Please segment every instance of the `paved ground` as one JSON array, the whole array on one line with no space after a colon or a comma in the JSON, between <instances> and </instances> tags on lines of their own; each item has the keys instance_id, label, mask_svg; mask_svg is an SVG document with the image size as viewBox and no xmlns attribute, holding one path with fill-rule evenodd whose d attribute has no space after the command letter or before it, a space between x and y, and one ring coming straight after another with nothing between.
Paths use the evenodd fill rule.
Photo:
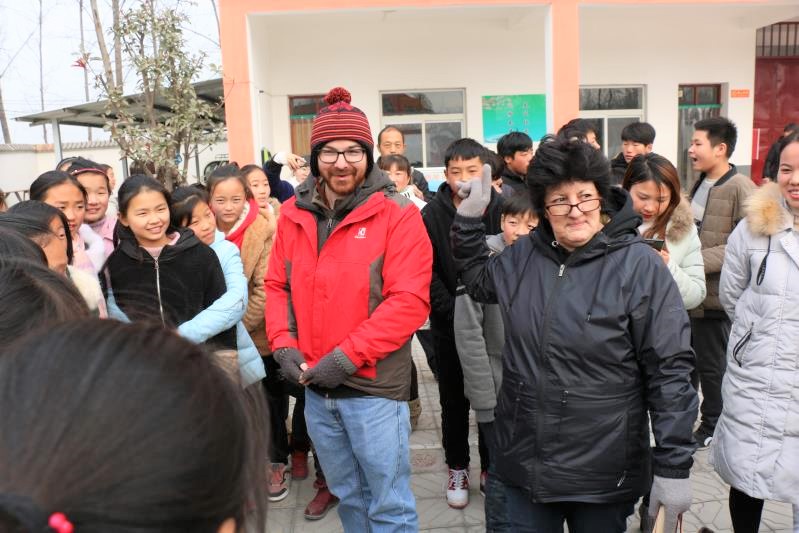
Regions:
<instances>
[{"instance_id":1,"label":"paved ground","mask_svg":"<svg viewBox=\"0 0 799 533\"><path fill-rule=\"evenodd\" d=\"M471 436L473 469L471 473L472 485L470 505L464 510L455 510L448 507L444 497L446 471L441 444L440 413L437 384L426 363L421 347L414 340L414 356L419 372L419 384L423 410L418 429L410 436L413 470L412 485L417 502L420 530L431 533L462 532L476 533L484 531L483 499L478 492L479 475L475 425ZM692 477L693 481L694 503L691 511L685 515L685 533L695 533L703 524L719 533L732 533L727 503L728 489L707 463L707 451L701 451L696 454ZM289 496L283 501L269 504L267 533L333 533L343 531L334 508L323 520L313 522L303 519L303 509L315 493L312 484L313 470L310 464L311 474L307 480L292 483ZM760 533L791 533L792 518L790 505L766 503ZM637 517L631 517L628 532L639 532Z\"/></svg>"}]
</instances>

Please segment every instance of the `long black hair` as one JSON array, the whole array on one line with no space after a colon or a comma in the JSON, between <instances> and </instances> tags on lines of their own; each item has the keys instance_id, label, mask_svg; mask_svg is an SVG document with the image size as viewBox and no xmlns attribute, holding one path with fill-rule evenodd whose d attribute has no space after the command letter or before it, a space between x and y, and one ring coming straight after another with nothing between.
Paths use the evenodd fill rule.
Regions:
<instances>
[{"instance_id":1,"label":"long black hair","mask_svg":"<svg viewBox=\"0 0 799 533\"><path fill-rule=\"evenodd\" d=\"M72 237L68 221L65 214L60 210L50 205L40 201L34 200L27 200L16 204L7 213L17 215L46 224L48 232L50 232L49 225L54 218L58 218L63 226L66 238L68 264L73 265L74 253ZM29 231L33 231L32 227Z\"/></svg>"},{"instance_id":2,"label":"long black hair","mask_svg":"<svg viewBox=\"0 0 799 533\"><path fill-rule=\"evenodd\" d=\"M191 222L193 212L195 208L200 202L209 203L209 195L205 190L198 187L190 186L183 186L173 190L170 207L171 224L177 227L188 227Z\"/></svg>"},{"instance_id":3,"label":"long black hair","mask_svg":"<svg viewBox=\"0 0 799 533\"><path fill-rule=\"evenodd\" d=\"M77 532L148 533L215 533L225 520L234 518L239 532L245 529L245 511L254 529L265 529L265 486L263 425L255 417L266 415L254 409L254 397L243 391L221 361L194 344L161 327L86 318L39 329L7 348L0 359L0 418L4 423L0 436L0 532L19 525L22 531L45 531L49 516L61 512Z\"/></svg>"},{"instance_id":4,"label":"long black hair","mask_svg":"<svg viewBox=\"0 0 799 533\"><path fill-rule=\"evenodd\" d=\"M59 322L88 316L89 312L86 302L69 279L47 268L45 259L44 264L20 258L0 257L0 301L5 302L0 320L0 339L4 339L0 347L0 359L2 359L2 350L22 335L39 327L49 327ZM0 464L5 475L8 463L0 456ZM5 420L6 413L0 407L0 419Z\"/></svg>"},{"instance_id":5,"label":"long black hair","mask_svg":"<svg viewBox=\"0 0 799 533\"><path fill-rule=\"evenodd\" d=\"M42 248L30 239L13 227L7 227L0 222L0 259L23 259L46 267L48 264L47 258Z\"/></svg>"},{"instance_id":6,"label":"long black hair","mask_svg":"<svg viewBox=\"0 0 799 533\"><path fill-rule=\"evenodd\" d=\"M82 194L85 202L87 198L87 191L78 180L66 172L56 170L48 171L38 176L30 186L29 191L30 199L44 202L47 196L47 192L54 187L66 183L74 185Z\"/></svg>"}]
</instances>

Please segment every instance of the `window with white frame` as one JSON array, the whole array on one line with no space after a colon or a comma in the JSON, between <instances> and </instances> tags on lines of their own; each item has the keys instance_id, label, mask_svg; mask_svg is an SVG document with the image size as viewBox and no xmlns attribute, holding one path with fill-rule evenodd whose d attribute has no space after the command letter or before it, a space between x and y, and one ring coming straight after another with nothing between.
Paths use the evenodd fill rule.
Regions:
<instances>
[{"instance_id":1,"label":"window with white frame","mask_svg":"<svg viewBox=\"0 0 799 533\"><path fill-rule=\"evenodd\" d=\"M461 89L436 89L413 91L385 91L380 93L381 101L381 129L387 126L394 126L404 133L406 148L405 155L415 168L444 167L444 152L451 142L464 136L465 124L465 91Z\"/></svg>"},{"instance_id":2,"label":"window with white frame","mask_svg":"<svg viewBox=\"0 0 799 533\"><path fill-rule=\"evenodd\" d=\"M580 117L588 120L596 127L597 139L606 157L613 158L621 151L621 131L628 123L644 121L645 97L644 86L584 86L580 88Z\"/></svg>"}]
</instances>

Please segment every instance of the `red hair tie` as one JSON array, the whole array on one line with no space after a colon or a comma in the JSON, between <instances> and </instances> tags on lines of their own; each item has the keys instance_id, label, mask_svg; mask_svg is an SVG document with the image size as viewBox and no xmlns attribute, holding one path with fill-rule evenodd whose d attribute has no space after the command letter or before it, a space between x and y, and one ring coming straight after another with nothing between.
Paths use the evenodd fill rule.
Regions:
<instances>
[{"instance_id":1,"label":"red hair tie","mask_svg":"<svg viewBox=\"0 0 799 533\"><path fill-rule=\"evenodd\" d=\"M51 515L48 522L49 527L54 530L58 533L74 533L74 526L70 523L65 514L58 512Z\"/></svg>"}]
</instances>

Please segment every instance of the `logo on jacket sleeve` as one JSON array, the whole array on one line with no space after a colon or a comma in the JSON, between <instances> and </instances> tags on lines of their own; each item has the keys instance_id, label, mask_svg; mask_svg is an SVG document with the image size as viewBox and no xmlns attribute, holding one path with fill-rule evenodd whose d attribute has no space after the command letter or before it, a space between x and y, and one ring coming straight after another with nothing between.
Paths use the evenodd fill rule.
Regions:
<instances>
[{"instance_id":1,"label":"logo on jacket sleeve","mask_svg":"<svg viewBox=\"0 0 799 533\"><path fill-rule=\"evenodd\" d=\"M357 232L355 236L356 239L365 239L366 237L366 227L360 227Z\"/></svg>"}]
</instances>

